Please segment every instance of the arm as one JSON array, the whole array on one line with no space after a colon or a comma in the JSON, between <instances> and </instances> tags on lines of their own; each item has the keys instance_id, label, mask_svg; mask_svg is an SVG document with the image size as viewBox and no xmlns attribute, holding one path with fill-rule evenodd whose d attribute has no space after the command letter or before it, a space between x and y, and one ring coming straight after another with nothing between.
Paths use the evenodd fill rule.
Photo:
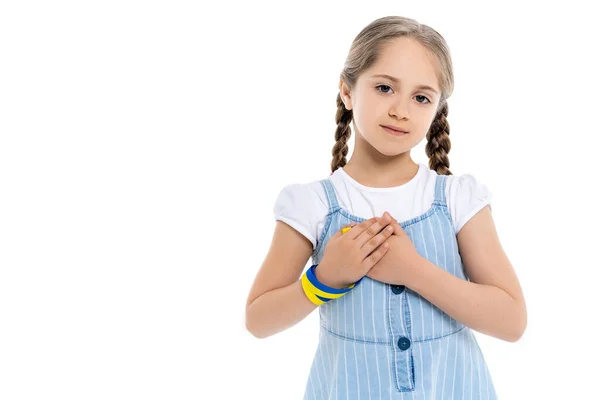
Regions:
<instances>
[{"instance_id":1,"label":"arm","mask_svg":"<svg viewBox=\"0 0 600 400\"><path fill-rule=\"evenodd\" d=\"M300 233L282 221L276 221L276 227L270 249L250 291L246 306L245 322L247 330L258 338L265 338L282 331L296 324L318 307L310 301L305 294L299 279L308 260L312 253L312 243Z\"/></svg>"},{"instance_id":2,"label":"arm","mask_svg":"<svg viewBox=\"0 0 600 400\"><path fill-rule=\"evenodd\" d=\"M490 209L486 206L466 223L457 236L461 257L465 266L465 273L470 278L470 282L457 277L419 256L408 286L442 310L463 324L482 333L511 342L519 340L524 332L527 322L526 304L518 279L501 245L495 229Z\"/></svg>"}]
</instances>

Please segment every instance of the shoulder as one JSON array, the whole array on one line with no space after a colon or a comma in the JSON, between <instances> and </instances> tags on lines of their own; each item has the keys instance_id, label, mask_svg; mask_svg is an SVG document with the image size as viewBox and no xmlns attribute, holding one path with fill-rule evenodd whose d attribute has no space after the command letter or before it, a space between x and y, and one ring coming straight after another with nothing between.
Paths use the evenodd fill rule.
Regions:
<instances>
[{"instance_id":1,"label":"shoulder","mask_svg":"<svg viewBox=\"0 0 600 400\"><path fill-rule=\"evenodd\" d=\"M305 183L294 183L286 185L279 191L273 207L273 213L276 220L281 220L295 229L309 239L315 249L317 236L318 224L323 215L327 215L328 205L325 191L320 181L317 180Z\"/></svg>"},{"instance_id":2,"label":"shoulder","mask_svg":"<svg viewBox=\"0 0 600 400\"><path fill-rule=\"evenodd\" d=\"M460 175L448 175L445 189L448 208L453 220L455 231L457 234L467 221L488 204L491 208L492 193L486 184L482 182L472 174L464 174Z\"/></svg>"},{"instance_id":3,"label":"shoulder","mask_svg":"<svg viewBox=\"0 0 600 400\"><path fill-rule=\"evenodd\" d=\"M471 197L473 196L482 198L487 196L489 191L487 186L472 174L463 174L461 175L448 175L447 178L446 191L452 193L457 193L462 197L466 196Z\"/></svg>"},{"instance_id":4,"label":"shoulder","mask_svg":"<svg viewBox=\"0 0 600 400\"><path fill-rule=\"evenodd\" d=\"M325 206L327 203L325 191L320 181L313 181L305 183L294 183L286 185L280 190L274 207L283 207L298 206L298 207L320 203Z\"/></svg>"}]
</instances>

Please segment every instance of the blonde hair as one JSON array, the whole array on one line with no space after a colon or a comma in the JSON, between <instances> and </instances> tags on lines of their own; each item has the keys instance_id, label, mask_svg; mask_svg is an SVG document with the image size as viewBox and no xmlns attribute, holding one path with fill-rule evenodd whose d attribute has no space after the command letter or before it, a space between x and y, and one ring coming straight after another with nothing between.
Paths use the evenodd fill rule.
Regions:
<instances>
[{"instance_id":1,"label":"blonde hair","mask_svg":"<svg viewBox=\"0 0 600 400\"><path fill-rule=\"evenodd\" d=\"M350 90L354 87L361 73L372 66L377 60L382 47L390 41L400 37L409 37L416 40L433 54L439 62L438 81L441 93L436 115L427 134L426 154L429 158L429 168L441 175L450 175L448 154L451 147L449 135L449 125L447 120L448 110L447 100L453 92L454 82L450 52L445 40L439 33L430 27L420 23L413 19L397 16L386 16L373 21L360 32L353 41L340 77ZM347 143L351 134L350 124L353 118L352 110L347 110L338 92L337 99L337 110L335 118L337 126L335 133L336 142L332 150L333 158L331 164L332 173L337 169L346 165L346 156L348 152Z\"/></svg>"}]
</instances>

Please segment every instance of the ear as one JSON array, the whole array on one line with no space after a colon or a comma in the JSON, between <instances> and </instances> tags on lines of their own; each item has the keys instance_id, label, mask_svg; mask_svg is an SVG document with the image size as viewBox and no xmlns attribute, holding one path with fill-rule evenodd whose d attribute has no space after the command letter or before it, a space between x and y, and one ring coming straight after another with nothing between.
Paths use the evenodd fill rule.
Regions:
<instances>
[{"instance_id":1,"label":"ear","mask_svg":"<svg viewBox=\"0 0 600 400\"><path fill-rule=\"evenodd\" d=\"M340 79L340 83L339 85L341 98L344 103L347 110L352 110L351 93L347 86L343 81L344 80Z\"/></svg>"}]
</instances>

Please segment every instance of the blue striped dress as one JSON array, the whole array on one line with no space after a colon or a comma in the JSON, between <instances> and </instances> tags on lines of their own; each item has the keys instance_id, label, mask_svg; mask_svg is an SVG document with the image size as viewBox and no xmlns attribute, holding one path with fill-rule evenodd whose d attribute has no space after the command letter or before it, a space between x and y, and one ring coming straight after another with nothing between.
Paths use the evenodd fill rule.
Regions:
<instances>
[{"instance_id":1,"label":"blue striped dress","mask_svg":"<svg viewBox=\"0 0 600 400\"><path fill-rule=\"evenodd\" d=\"M304 395L304 400L347 399L497 399L494 386L482 353L471 329L454 319L417 293L403 286L387 284L365 277L360 284L341 298L330 301L319 307L320 326L319 341L309 374ZM439 267L461 278L466 279L445 197L446 175L437 175L434 202L425 213L400 224L420 254ZM352 222L360 223L366 219L351 214L339 206L332 183L328 178L321 181L327 195L329 208L323 229L312 256L313 264L318 264L322 258L326 244L330 237L343 226Z\"/></svg>"}]
</instances>

